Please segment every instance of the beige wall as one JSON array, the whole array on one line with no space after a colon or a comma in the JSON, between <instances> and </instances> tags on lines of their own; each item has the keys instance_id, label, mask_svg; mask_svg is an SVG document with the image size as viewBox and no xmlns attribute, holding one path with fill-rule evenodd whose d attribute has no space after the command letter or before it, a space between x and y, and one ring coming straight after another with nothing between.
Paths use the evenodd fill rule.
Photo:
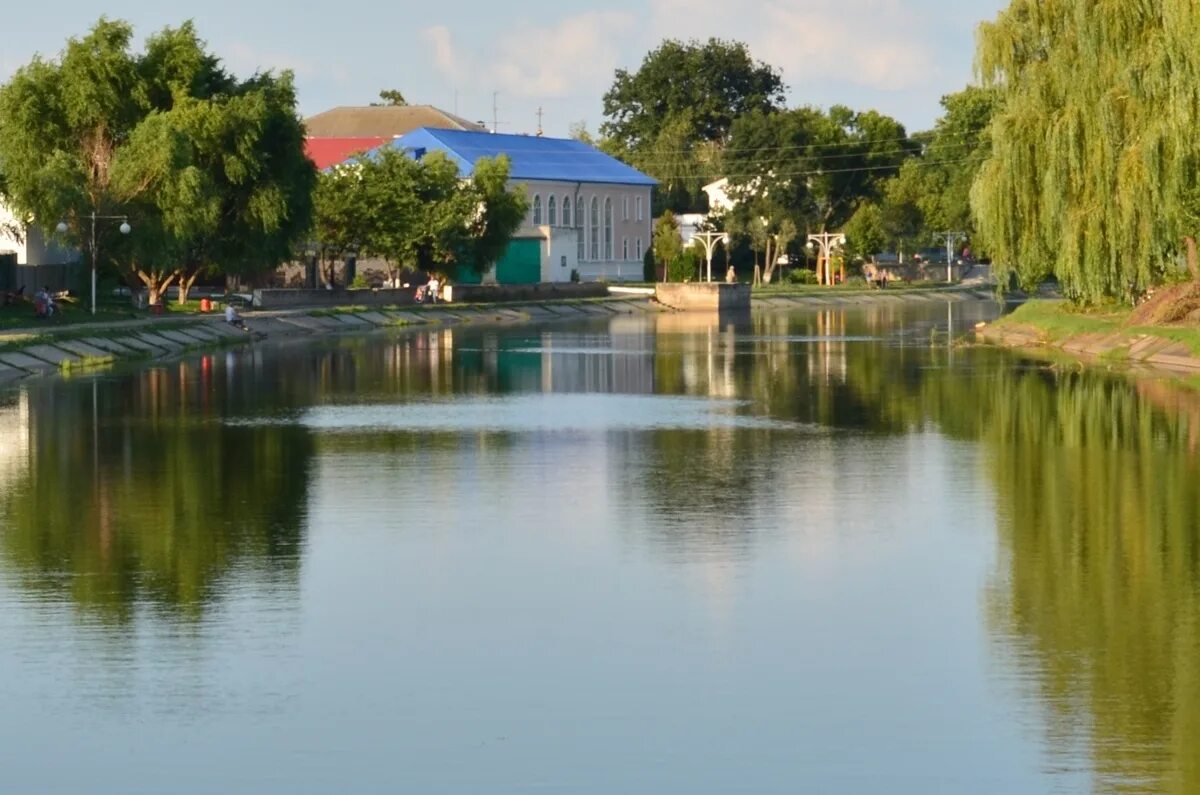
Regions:
<instances>
[{"instance_id":1,"label":"beige wall","mask_svg":"<svg viewBox=\"0 0 1200 795\"><path fill-rule=\"evenodd\" d=\"M525 189L531 208L519 235L536 234L540 231L534 223L533 210L535 199L541 198L541 226L550 226L549 199L555 197L555 227L564 226L563 201L570 197L572 225L577 225L576 196L582 197L586 213L594 197L597 203L597 246L593 249L590 213L585 216L584 235L586 239L582 257L573 257L583 279L641 280L642 254L651 244L650 187L595 183L532 181L517 184ZM612 251L606 251L604 236L606 198L612 202L613 231ZM641 219L637 216L640 201ZM639 238L641 242L641 254L638 247Z\"/></svg>"}]
</instances>

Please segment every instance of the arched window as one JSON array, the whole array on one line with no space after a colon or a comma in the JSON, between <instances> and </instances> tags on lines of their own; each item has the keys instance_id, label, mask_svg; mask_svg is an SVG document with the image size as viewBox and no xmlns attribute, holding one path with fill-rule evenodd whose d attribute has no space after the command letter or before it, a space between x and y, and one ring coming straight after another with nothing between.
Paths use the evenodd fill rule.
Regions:
<instances>
[{"instance_id":1,"label":"arched window","mask_svg":"<svg viewBox=\"0 0 1200 795\"><path fill-rule=\"evenodd\" d=\"M588 232L590 244L589 248L590 258L593 261L599 261L601 249L600 244L600 233L601 235L599 200L596 196L591 197L589 217Z\"/></svg>"},{"instance_id":2,"label":"arched window","mask_svg":"<svg viewBox=\"0 0 1200 795\"><path fill-rule=\"evenodd\" d=\"M540 195L535 195L533 199L533 226L539 226L542 224L542 201Z\"/></svg>"},{"instance_id":3,"label":"arched window","mask_svg":"<svg viewBox=\"0 0 1200 795\"><path fill-rule=\"evenodd\" d=\"M642 239L638 238L636 241L636 257L638 261L644 260L643 243Z\"/></svg>"},{"instance_id":4,"label":"arched window","mask_svg":"<svg viewBox=\"0 0 1200 795\"><path fill-rule=\"evenodd\" d=\"M625 196L623 199L623 210L622 219L626 221L630 220L630 212L629 197Z\"/></svg>"},{"instance_id":5,"label":"arched window","mask_svg":"<svg viewBox=\"0 0 1200 795\"><path fill-rule=\"evenodd\" d=\"M575 204L575 217L577 233L577 260L581 262L586 260L586 241L585 218L585 211L582 196L577 194Z\"/></svg>"},{"instance_id":6,"label":"arched window","mask_svg":"<svg viewBox=\"0 0 1200 795\"><path fill-rule=\"evenodd\" d=\"M611 262L614 258L614 229L613 206L612 199L606 197L604 204L604 259Z\"/></svg>"},{"instance_id":7,"label":"arched window","mask_svg":"<svg viewBox=\"0 0 1200 795\"><path fill-rule=\"evenodd\" d=\"M562 225L569 228L573 226L573 222L571 210L572 206L570 196L564 196L562 203Z\"/></svg>"},{"instance_id":8,"label":"arched window","mask_svg":"<svg viewBox=\"0 0 1200 795\"><path fill-rule=\"evenodd\" d=\"M555 196L551 195L548 200L547 207L547 224L552 227L557 226L557 200Z\"/></svg>"},{"instance_id":9,"label":"arched window","mask_svg":"<svg viewBox=\"0 0 1200 795\"><path fill-rule=\"evenodd\" d=\"M628 238L623 239L622 255L622 259L628 262L629 258L629 242Z\"/></svg>"}]
</instances>

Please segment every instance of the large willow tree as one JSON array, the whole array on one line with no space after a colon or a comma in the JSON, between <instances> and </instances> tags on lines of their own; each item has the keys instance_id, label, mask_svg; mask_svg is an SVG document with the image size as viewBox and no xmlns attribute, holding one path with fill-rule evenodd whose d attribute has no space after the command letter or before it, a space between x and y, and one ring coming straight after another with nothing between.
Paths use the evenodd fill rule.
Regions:
<instances>
[{"instance_id":1,"label":"large willow tree","mask_svg":"<svg viewBox=\"0 0 1200 795\"><path fill-rule=\"evenodd\" d=\"M1053 272L1071 299L1088 302L1133 296L1162 278L1186 250L1195 275L1194 236L1200 227L1198 215L1200 140L1196 123L1200 114L1200 10L1194 0L1014 0L1006 11L980 28L978 62L983 79L998 89L1001 107L992 124L993 153L980 172L972 193L973 208L1002 280L1014 272L1027 288Z\"/></svg>"}]
</instances>

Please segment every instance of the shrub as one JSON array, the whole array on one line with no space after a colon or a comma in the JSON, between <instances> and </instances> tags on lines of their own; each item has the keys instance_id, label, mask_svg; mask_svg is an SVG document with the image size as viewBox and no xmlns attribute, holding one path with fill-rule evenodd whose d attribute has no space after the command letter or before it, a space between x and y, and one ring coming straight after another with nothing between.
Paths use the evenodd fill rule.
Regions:
<instances>
[{"instance_id":1,"label":"shrub","mask_svg":"<svg viewBox=\"0 0 1200 795\"><path fill-rule=\"evenodd\" d=\"M792 284L798 284L813 285L817 284L817 276L815 271L802 267L795 268L788 273L788 282Z\"/></svg>"},{"instance_id":2,"label":"shrub","mask_svg":"<svg viewBox=\"0 0 1200 795\"><path fill-rule=\"evenodd\" d=\"M653 249L647 249L644 254L643 261L643 279L645 282L652 283L658 280L657 268L653 253Z\"/></svg>"},{"instance_id":3,"label":"shrub","mask_svg":"<svg viewBox=\"0 0 1200 795\"><path fill-rule=\"evenodd\" d=\"M372 287L363 274L357 274L350 285L350 289L369 289Z\"/></svg>"},{"instance_id":4,"label":"shrub","mask_svg":"<svg viewBox=\"0 0 1200 795\"><path fill-rule=\"evenodd\" d=\"M570 281L573 283L580 283L580 275L578 269L572 269L570 276Z\"/></svg>"}]
</instances>

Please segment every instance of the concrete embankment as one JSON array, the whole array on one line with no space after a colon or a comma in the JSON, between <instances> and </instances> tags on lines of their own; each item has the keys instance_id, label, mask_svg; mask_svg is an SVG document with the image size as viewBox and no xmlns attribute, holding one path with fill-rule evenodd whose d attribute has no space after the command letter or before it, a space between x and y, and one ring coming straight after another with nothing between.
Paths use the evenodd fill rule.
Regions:
<instances>
[{"instance_id":1,"label":"concrete embankment","mask_svg":"<svg viewBox=\"0 0 1200 795\"><path fill-rule=\"evenodd\" d=\"M641 294L634 293L597 300L546 301L518 304L445 304L397 308L315 308L246 312L244 332L210 316L152 319L116 323L59 327L51 331L36 329L0 334L0 384L35 375L76 372L111 365L118 361L163 359L199 350L245 344L257 340L362 332L388 328L477 324L504 324L574 320L673 311ZM789 310L824 307L852 307L857 305L969 301L992 298L987 289L956 289L754 295L752 307L757 310Z\"/></svg>"},{"instance_id":2,"label":"concrete embankment","mask_svg":"<svg viewBox=\"0 0 1200 795\"><path fill-rule=\"evenodd\" d=\"M664 310L641 297L602 300L503 306L463 305L422 306L405 309L316 309L252 312L244 316L245 331L232 327L219 318L196 316L188 319L140 320L132 322L59 327L50 334L41 329L0 335L0 384L35 375L75 372L110 365L118 361L161 359L205 349L245 344L257 340L360 332L386 328L539 322L646 313Z\"/></svg>"},{"instance_id":3,"label":"concrete embankment","mask_svg":"<svg viewBox=\"0 0 1200 795\"><path fill-rule=\"evenodd\" d=\"M1045 355L1067 356L1085 363L1111 367L1151 369L1186 375L1200 374L1200 357L1197 353L1200 331L1192 327L1172 325L1158 327L1130 326L1124 314L1118 313L1107 315L1072 313L1060 302L1037 302L1028 303L1012 315L976 331L976 339L983 343Z\"/></svg>"}]
</instances>

